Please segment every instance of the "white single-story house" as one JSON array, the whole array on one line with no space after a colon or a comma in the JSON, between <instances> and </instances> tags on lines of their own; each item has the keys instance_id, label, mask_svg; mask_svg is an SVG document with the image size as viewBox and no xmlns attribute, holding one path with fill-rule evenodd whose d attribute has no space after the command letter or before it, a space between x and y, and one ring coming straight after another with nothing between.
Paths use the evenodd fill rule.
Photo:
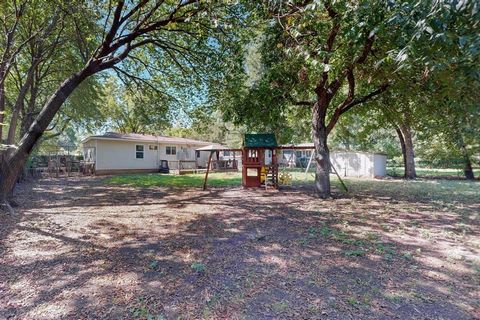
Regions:
<instances>
[{"instance_id":1,"label":"white single-story house","mask_svg":"<svg viewBox=\"0 0 480 320\"><path fill-rule=\"evenodd\" d=\"M132 172L158 172L162 160L167 160L169 168L173 170L177 170L181 167L195 167L197 168L206 167L208 159L208 152L197 152L196 149L212 144L211 142L202 141L184 138L135 134L130 134L111 132L100 135L96 135L88 137L82 141L84 158L85 162L94 164L96 174L106 174Z\"/></svg>"},{"instance_id":2,"label":"white single-story house","mask_svg":"<svg viewBox=\"0 0 480 320\"><path fill-rule=\"evenodd\" d=\"M355 151L330 151L330 161L340 176L347 177L359 177L380 178L386 176L386 155L381 153L375 153ZM288 149L288 146L284 146L285 149L282 150L282 156L279 161L282 164L292 167L307 167L313 152L314 152L314 147L313 143L304 143L293 146L296 147L301 147L306 149Z\"/></svg>"}]
</instances>

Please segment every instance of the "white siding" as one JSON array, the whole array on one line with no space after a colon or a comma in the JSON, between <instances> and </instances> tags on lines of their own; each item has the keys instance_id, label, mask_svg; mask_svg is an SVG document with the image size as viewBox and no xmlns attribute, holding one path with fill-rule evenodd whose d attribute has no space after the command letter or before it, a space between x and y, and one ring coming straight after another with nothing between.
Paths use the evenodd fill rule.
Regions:
<instances>
[{"instance_id":1,"label":"white siding","mask_svg":"<svg viewBox=\"0 0 480 320\"><path fill-rule=\"evenodd\" d=\"M96 170L109 170L132 169L154 169L158 167L158 156L157 154L158 150L149 150L149 144L145 142L141 142L106 140L97 140L97 153ZM144 159L136 159L136 145L144 145ZM150 143L150 144L155 145L154 143Z\"/></svg>"},{"instance_id":2,"label":"white siding","mask_svg":"<svg viewBox=\"0 0 480 320\"><path fill-rule=\"evenodd\" d=\"M178 160L197 161L198 165L205 167L208 160L209 152L201 152L200 158L196 158L195 150L203 145L158 144L155 142L142 142L115 140L109 140L96 139L88 141L84 145L85 147L90 146L96 146L96 170L118 170L141 169L158 169L161 160L168 160L170 169L178 169ZM144 145L144 159L136 159L136 145ZM176 154L166 154L166 147L176 147ZM149 145L157 146L157 150L150 150Z\"/></svg>"},{"instance_id":3,"label":"white siding","mask_svg":"<svg viewBox=\"0 0 480 320\"><path fill-rule=\"evenodd\" d=\"M332 152L330 156L332 164L341 176L360 177L382 177L386 175L386 155L357 152Z\"/></svg>"},{"instance_id":4,"label":"white siding","mask_svg":"<svg viewBox=\"0 0 480 320\"><path fill-rule=\"evenodd\" d=\"M169 167L172 169L177 169L176 162L177 160L178 162L177 155L180 150L180 146L175 144L159 144L159 159L162 160L167 160L169 163ZM176 147L176 150L177 154L173 155L171 154L167 155L166 152L166 148L167 146L172 147Z\"/></svg>"},{"instance_id":5,"label":"white siding","mask_svg":"<svg viewBox=\"0 0 480 320\"><path fill-rule=\"evenodd\" d=\"M235 158L234 156L234 152L230 150L229 155L224 155L222 151L220 154L220 159L223 160L236 160L237 162L237 168L241 168L242 166L242 152L240 151L236 151L235 154Z\"/></svg>"},{"instance_id":6,"label":"white siding","mask_svg":"<svg viewBox=\"0 0 480 320\"><path fill-rule=\"evenodd\" d=\"M374 177L385 177L386 175L386 166L387 160L386 155L380 154L374 154Z\"/></svg>"},{"instance_id":7,"label":"white siding","mask_svg":"<svg viewBox=\"0 0 480 320\"><path fill-rule=\"evenodd\" d=\"M197 165L201 167L206 168L208 162L209 154L210 156L210 151L200 151L200 157L196 158L197 160ZM215 155L211 158L214 159L215 159L216 156Z\"/></svg>"},{"instance_id":8,"label":"white siding","mask_svg":"<svg viewBox=\"0 0 480 320\"><path fill-rule=\"evenodd\" d=\"M96 153L96 145L95 141L91 140L83 144L83 156L85 161L91 162L95 162L96 156L95 151Z\"/></svg>"}]
</instances>

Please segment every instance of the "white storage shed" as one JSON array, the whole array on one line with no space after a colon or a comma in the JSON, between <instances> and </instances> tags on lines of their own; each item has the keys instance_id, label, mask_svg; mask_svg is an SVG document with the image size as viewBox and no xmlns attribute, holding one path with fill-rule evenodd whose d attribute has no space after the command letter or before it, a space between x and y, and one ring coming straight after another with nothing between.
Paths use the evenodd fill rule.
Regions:
<instances>
[{"instance_id":1,"label":"white storage shed","mask_svg":"<svg viewBox=\"0 0 480 320\"><path fill-rule=\"evenodd\" d=\"M386 176L386 155L378 153L357 152L345 151L335 151L330 154L331 162L340 176L347 177L360 177L381 178Z\"/></svg>"},{"instance_id":2,"label":"white storage shed","mask_svg":"<svg viewBox=\"0 0 480 320\"><path fill-rule=\"evenodd\" d=\"M356 151L330 151L330 161L341 177L356 177L381 178L386 176L386 166L387 158L385 154ZM313 155L314 157L314 147L313 143L304 143L296 145L285 145L278 163L292 167L297 166L304 167L310 163L314 165ZM303 149L294 149L298 147ZM288 149L288 147L292 147L292 149Z\"/></svg>"}]
</instances>

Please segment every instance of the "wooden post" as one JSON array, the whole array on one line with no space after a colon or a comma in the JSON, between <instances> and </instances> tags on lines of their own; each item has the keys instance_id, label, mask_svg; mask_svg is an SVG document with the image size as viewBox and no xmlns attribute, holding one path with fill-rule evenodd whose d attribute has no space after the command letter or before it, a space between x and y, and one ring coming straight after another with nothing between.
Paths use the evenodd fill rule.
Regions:
<instances>
[{"instance_id":1,"label":"wooden post","mask_svg":"<svg viewBox=\"0 0 480 320\"><path fill-rule=\"evenodd\" d=\"M248 152L246 148L244 146L242 149L242 185L245 189L246 187L246 170L247 172L246 164L247 152Z\"/></svg>"},{"instance_id":2,"label":"wooden post","mask_svg":"<svg viewBox=\"0 0 480 320\"><path fill-rule=\"evenodd\" d=\"M278 180L279 169L278 154L278 149L272 149L272 154L274 158L274 163L275 169L274 184L276 189L278 189L279 185Z\"/></svg>"},{"instance_id":3,"label":"wooden post","mask_svg":"<svg viewBox=\"0 0 480 320\"><path fill-rule=\"evenodd\" d=\"M214 153L214 151L211 151L209 157L208 161L207 168L206 172L203 186L203 190L206 190L208 176L210 168L211 162L212 157Z\"/></svg>"}]
</instances>

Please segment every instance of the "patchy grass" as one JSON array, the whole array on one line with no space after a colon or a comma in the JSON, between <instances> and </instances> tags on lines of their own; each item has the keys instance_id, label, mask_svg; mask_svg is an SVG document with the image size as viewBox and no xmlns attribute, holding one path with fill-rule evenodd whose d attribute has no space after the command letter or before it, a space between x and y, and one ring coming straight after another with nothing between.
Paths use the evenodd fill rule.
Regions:
<instances>
[{"instance_id":1,"label":"patchy grass","mask_svg":"<svg viewBox=\"0 0 480 320\"><path fill-rule=\"evenodd\" d=\"M201 191L196 176L133 175L102 178L98 177L48 179L18 186L18 216L3 216L0 225L0 318L13 319L227 319L257 318L306 319L322 317L332 319L378 319L386 316L391 318L478 319L479 302L480 246L479 234L480 190L478 182L431 180L372 180L346 179L351 192L343 193L334 179L334 199L322 200L316 197L311 183L274 190L244 190L238 187L228 187L236 175L214 173L222 187ZM303 181L303 172L297 179Z\"/></svg>"},{"instance_id":2,"label":"patchy grass","mask_svg":"<svg viewBox=\"0 0 480 320\"><path fill-rule=\"evenodd\" d=\"M104 179L104 183L111 185L127 185L135 187L199 187L203 186L205 175L204 173L196 174L179 175L169 174L150 173L148 174L126 174L111 176ZM241 172L210 172L208 178L208 186L216 187L241 186ZM310 172L305 175L305 173L299 169L287 170L291 175L293 184L300 184L311 183L314 179L314 174ZM336 178L332 176L334 180L334 184L336 184ZM279 173L283 172L281 169Z\"/></svg>"},{"instance_id":3,"label":"patchy grass","mask_svg":"<svg viewBox=\"0 0 480 320\"><path fill-rule=\"evenodd\" d=\"M478 181L446 180L439 179L435 180L425 180L419 179L411 181L397 179L389 180L373 180L347 179L347 184L353 194L365 193L366 192L371 194L382 195L391 199L403 200L407 199L414 200L427 201L431 203L449 207L454 207L460 205L464 202L478 201L480 198L480 184ZM415 224L414 220L406 222Z\"/></svg>"},{"instance_id":4,"label":"patchy grass","mask_svg":"<svg viewBox=\"0 0 480 320\"><path fill-rule=\"evenodd\" d=\"M426 168L416 168L417 175L420 177L442 178L465 178L464 174L463 169L449 168L444 169ZM402 176L404 173L404 167L387 167L387 174L391 176ZM474 173L475 177L480 177L480 168L476 168L478 169L474 169Z\"/></svg>"},{"instance_id":5,"label":"patchy grass","mask_svg":"<svg viewBox=\"0 0 480 320\"><path fill-rule=\"evenodd\" d=\"M191 264L191 269L192 269L198 273L201 273L205 271L206 270L206 266L204 264L196 262L195 262Z\"/></svg>"},{"instance_id":6,"label":"patchy grass","mask_svg":"<svg viewBox=\"0 0 480 320\"><path fill-rule=\"evenodd\" d=\"M353 178L343 178L352 194L357 194L360 192L371 192L383 194L387 196L409 197L418 199L437 200L443 203L449 203L471 199L478 199L480 192L479 184L477 181L445 180L440 179L436 180L424 180L420 179L409 181L399 179L385 180L359 179ZM123 185L142 188L151 187L199 187L203 186L204 174L177 175L153 174L130 174L111 176L103 179L103 183L107 185ZM209 173L208 186L218 187L241 186L241 173L215 173ZM289 171L292 175L294 185L312 184L314 177L310 172L306 176L303 172L295 171ZM333 187L342 193L338 179L332 175L331 179Z\"/></svg>"},{"instance_id":7,"label":"patchy grass","mask_svg":"<svg viewBox=\"0 0 480 320\"><path fill-rule=\"evenodd\" d=\"M433 180L421 179L410 181L399 179L390 179L380 180L349 178L342 178L345 182L351 194L355 194L359 192L373 192L378 194L395 195L402 197L412 198L436 201L441 204L452 205L480 197L480 189L477 181L438 179ZM170 175L151 173L153 174L129 174L112 176L104 178L103 182L108 185L121 185L144 188L153 187L176 187L199 188L203 186L204 178L204 174L175 175L169 174ZM209 174L208 182L208 186L213 187L228 187L241 185L241 173L220 173L214 172ZM292 181L293 185L310 185L314 180L314 175L310 172L306 174L298 170L287 170L292 176ZM341 187L337 177L331 174L332 187L340 193L345 193Z\"/></svg>"},{"instance_id":8,"label":"patchy grass","mask_svg":"<svg viewBox=\"0 0 480 320\"><path fill-rule=\"evenodd\" d=\"M151 173L149 174L128 174L112 176L105 179L104 183L112 185L127 185L135 187L154 187L158 186L169 187L199 187L203 186L205 174L176 175L170 174L165 174ZM209 173L208 186L230 186L241 185L241 175L238 173Z\"/></svg>"}]
</instances>

